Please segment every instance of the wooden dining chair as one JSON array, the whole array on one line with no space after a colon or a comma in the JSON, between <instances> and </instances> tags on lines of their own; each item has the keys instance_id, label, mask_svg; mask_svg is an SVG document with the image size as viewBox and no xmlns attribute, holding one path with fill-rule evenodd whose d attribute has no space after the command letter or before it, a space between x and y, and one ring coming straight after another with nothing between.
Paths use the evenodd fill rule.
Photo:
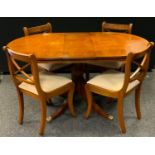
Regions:
<instances>
[{"instance_id":1,"label":"wooden dining chair","mask_svg":"<svg viewBox=\"0 0 155 155\"><path fill-rule=\"evenodd\" d=\"M24 35L26 36L34 34L43 33L51 33L52 31L52 27L51 23L47 23L47 24L36 26L28 28L29 27L23 27Z\"/></svg>"},{"instance_id":2,"label":"wooden dining chair","mask_svg":"<svg viewBox=\"0 0 155 155\"><path fill-rule=\"evenodd\" d=\"M31 27L27 28L29 27L23 27L23 31L25 36L34 35L34 34L47 33L52 33L52 24L50 23L47 23L47 24ZM38 65L40 69L44 69L48 71L52 71L50 72L58 70L64 67L68 66L68 64L62 63L56 63L52 62L50 63L38 63Z\"/></svg>"},{"instance_id":3,"label":"wooden dining chair","mask_svg":"<svg viewBox=\"0 0 155 155\"><path fill-rule=\"evenodd\" d=\"M102 32L118 32L127 33L131 34L132 33L132 29L133 25L132 23L126 24L111 23L107 23L105 20L103 23L102 21Z\"/></svg>"},{"instance_id":4,"label":"wooden dining chair","mask_svg":"<svg viewBox=\"0 0 155 155\"><path fill-rule=\"evenodd\" d=\"M108 23L105 21L103 22L102 23L102 32L114 32L127 33L131 34L132 32L133 25L132 23L128 24L124 24L112 23ZM100 68L109 69L114 69L118 70L122 68L123 71L124 62L122 61L114 61L110 60L108 61L97 62L97 61L89 63L89 64L100 67ZM86 76L88 80L89 78L89 73L87 69L86 71Z\"/></svg>"},{"instance_id":5,"label":"wooden dining chair","mask_svg":"<svg viewBox=\"0 0 155 155\"><path fill-rule=\"evenodd\" d=\"M71 79L61 76L56 75L45 71L39 72L38 69L36 57L34 55L30 55L20 54L14 51L13 51L6 47L2 48L6 51L9 69L11 75L17 91L19 102L19 124L23 124L24 111L24 107L23 94L25 94L30 96L40 101L40 110L41 114L40 123L39 134L42 135L44 134L44 131L46 123L46 101L52 97L57 96L63 94L67 94L67 102L65 103L69 108L70 111L73 116L75 116L75 112L73 106L73 99L74 85ZM31 68L32 75L27 74L26 70L25 69L30 66ZM54 117L57 117L57 113L53 113ZM20 62L24 63L24 65L20 65L22 64Z\"/></svg>"},{"instance_id":6,"label":"wooden dining chair","mask_svg":"<svg viewBox=\"0 0 155 155\"><path fill-rule=\"evenodd\" d=\"M132 32L133 25L132 23L126 24L111 23L107 23L105 20L103 23L102 21L102 32L116 32L127 33L131 34ZM124 64L124 62L120 61L106 61L108 62L98 63L97 65L107 68L114 69L120 69Z\"/></svg>"},{"instance_id":7,"label":"wooden dining chair","mask_svg":"<svg viewBox=\"0 0 155 155\"><path fill-rule=\"evenodd\" d=\"M123 101L124 97L130 93L131 91L135 90L135 105L137 117L139 119L141 118L140 105L140 97L141 87L146 74L149 64L150 54L151 50L154 45L154 43L150 42L147 49L140 54L138 55L131 53L129 53L125 62L125 73L114 70L110 70L96 76L88 81L85 87L86 95L87 95L88 107L84 117L88 118L90 115L92 110L93 104L93 100L92 93L94 93L108 97L112 98L117 99L117 111L118 119L120 127L122 133L126 133L126 129L124 120L123 115ZM133 63L137 65L137 69L133 72L131 72L131 64ZM138 58L143 61L139 62L137 62L137 58Z\"/></svg>"},{"instance_id":8,"label":"wooden dining chair","mask_svg":"<svg viewBox=\"0 0 155 155\"><path fill-rule=\"evenodd\" d=\"M126 24L111 23L107 23L105 20L103 23L102 21L102 32L116 32L127 33L131 34L132 32L133 25L132 23ZM116 69L120 69L124 64L124 62L120 61L109 61L105 62L98 63L95 65L100 66L105 68Z\"/></svg>"}]
</instances>

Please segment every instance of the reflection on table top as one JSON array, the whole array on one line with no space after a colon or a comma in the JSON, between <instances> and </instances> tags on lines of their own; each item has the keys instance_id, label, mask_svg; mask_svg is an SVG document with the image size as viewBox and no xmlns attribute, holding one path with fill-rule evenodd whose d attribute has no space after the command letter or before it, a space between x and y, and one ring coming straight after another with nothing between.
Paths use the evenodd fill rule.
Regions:
<instances>
[{"instance_id":1,"label":"reflection on table top","mask_svg":"<svg viewBox=\"0 0 155 155\"><path fill-rule=\"evenodd\" d=\"M113 59L126 57L129 52L137 53L141 52L147 48L148 42L147 40L138 36L131 34L118 33L110 32L90 32L86 33L47 33L28 36L19 38L12 41L7 45L9 48L17 52L25 54L34 54L37 58L39 60L81 60L102 59Z\"/></svg>"}]
</instances>

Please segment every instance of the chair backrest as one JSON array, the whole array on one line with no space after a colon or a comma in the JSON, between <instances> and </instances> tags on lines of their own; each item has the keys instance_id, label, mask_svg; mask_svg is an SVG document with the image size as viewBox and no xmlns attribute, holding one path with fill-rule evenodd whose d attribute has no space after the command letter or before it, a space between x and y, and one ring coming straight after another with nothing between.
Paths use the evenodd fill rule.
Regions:
<instances>
[{"instance_id":1,"label":"chair backrest","mask_svg":"<svg viewBox=\"0 0 155 155\"><path fill-rule=\"evenodd\" d=\"M151 49L153 48L154 44L153 42L150 42L148 45L147 49L144 51L140 53L142 54L137 54L135 55L131 53L128 54L125 64L125 75L124 82L122 90L123 90L125 93L129 83L134 81L137 80L141 83L142 83L144 79L146 74L147 74L147 69L148 71L150 57ZM137 67L134 72L131 72L131 67L133 63L136 64Z\"/></svg>"},{"instance_id":2,"label":"chair backrest","mask_svg":"<svg viewBox=\"0 0 155 155\"><path fill-rule=\"evenodd\" d=\"M52 27L51 23L47 23L47 24L37 26L28 28L29 27L24 27L23 29L25 37L26 36L34 34L43 33L48 33L52 32Z\"/></svg>"},{"instance_id":3,"label":"chair backrest","mask_svg":"<svg viewBox=\"0 0 155 155\"><path fill-rule=\"evenodd\" d=\"M42 90L40 84L39 77L39 73L36 58L34 55L30 55L20 54L14 51L13 51L6 47L3 47L3 49L6 53L7 57L9 70L12 78L14 82L16 87L23 82L30 84L35 86L38 92L38 94L42 93ZM30 67L31 69L32 76L31 76L25 71L27 67Z\"/></svg>"},{"instance_id":4,"label":"chair backrest","mask_svg":"<svg viewBox=\"0 0 155 155\"><path fill-rule=\"evenodd\" d=\"M128 24L120 24L112 23L108 23L104 21L102 24L102 32L119 32L128 33L132 33L132 29L133 25L132 23Z\"/></svg>"}]
</instances>

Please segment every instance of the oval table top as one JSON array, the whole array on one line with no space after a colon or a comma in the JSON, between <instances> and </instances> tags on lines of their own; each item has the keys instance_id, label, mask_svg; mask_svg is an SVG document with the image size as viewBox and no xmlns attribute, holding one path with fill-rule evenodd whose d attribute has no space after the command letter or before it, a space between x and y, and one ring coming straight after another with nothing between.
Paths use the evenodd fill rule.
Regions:
<instances>
[{"instance_id":1,"label":"oval table top","mask_svg":"<svg viewBox=\"0 0 155 155\"><path fill-rule=\"evenodd\" d=\"M86 33L46 33L27 36L16 39L7 44L7 47L16 52L24 54L34 54L39 61L50 61L55 60L59 61L66 60L66 61L73 60L94 60L111 59L121 59L125 58L128 54L129 52L136 53L134 54L139 53L143 51L148 47L148 43L150 43L145 39L140 37L132 34L119 33L113 32L90 32Z\"/></svg>"}]
</instances>

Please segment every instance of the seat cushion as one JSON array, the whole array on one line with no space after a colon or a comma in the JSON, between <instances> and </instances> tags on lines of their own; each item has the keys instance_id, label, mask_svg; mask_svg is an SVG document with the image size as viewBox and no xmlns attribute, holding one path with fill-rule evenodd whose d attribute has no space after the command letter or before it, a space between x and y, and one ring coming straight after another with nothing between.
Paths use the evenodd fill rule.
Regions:
<instances>
[{"instance_id":1,"label":"seat cushion","mask_svg":"<svg viewBox=\"0 0 155 155\"><path fill-rule=\"evenodd\" d=\"M52 71L60 69L69 65L70 64L60 63L38 63L38 66L42 69L44 69L48 71Z\"/></svg>"},{"instance_id":2,"label":"seat cushion","mask_svg":"<svg viewBox=\"0 0 155 155\"><path fill-rule=\"evenodd\" d=\"M43 71L39 73L40 83L41 87L44 92L48 93L68 84L72 82L71 79L70 79L66 77L60 76L44 71ZM22 82L19 86L19 88L21 88L25 90L29 91L37 95L38 95L38 94L37 90L35 86L24 82Z\"/></svg>"},{"instance_id":3,"label":"seat cushion","mask_svg":"<svg viewBox=\"0 0 155 155\"><path fill-rule=\"evenodd\" d=\"M96 76L87 82L89 84L93 84L91 85L97 86L101 88L108 89L106 90L116 91L120 90L123 86L124 80L124 75L125 75L124 73L112 70L105 72L102 74ZM140 83L138 80L136 80L131 82L130 82L127 89L127 93L129 91Z\"/></svg>"},{"instance_id":4,"label":"seat cushion","mask_svg":"<svg viewBox=\"0 0 155 155\"><path fill-rule=\"evenodd\" d=\"M116 69L120 69L123 65L124 63L121 61L98 61L100 62L97 61L96 62L92 62L88 63L96 66L98 66L107 68Z\"/></svg>"}]
</instances>

